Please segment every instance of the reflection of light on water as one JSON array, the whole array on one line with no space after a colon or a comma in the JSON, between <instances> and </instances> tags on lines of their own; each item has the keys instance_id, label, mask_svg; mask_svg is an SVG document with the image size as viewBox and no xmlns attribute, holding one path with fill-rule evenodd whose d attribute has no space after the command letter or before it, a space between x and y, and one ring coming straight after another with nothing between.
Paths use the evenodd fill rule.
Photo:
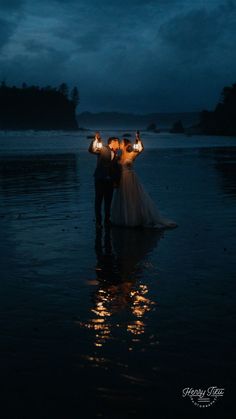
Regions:
<instances>
[{"instance_id":1,"label":"reflection of light on water","mask_svg":"<svg viewBox=\"0 0 236 419\"><path fill-rule=\"evenodd\" d=\"M134 291L131 292L132 302L131 309L134 315L139 318L143 317L145 313L151 310L151 305L155 303L151 301L151 300L144 296L148 293L148 289L146 285L140 285L138 289Z\"/></svg>"},{"instance_id":2,"label":"reflection of light on water","mask_svg":"<svg viewBox=\"0 0 236 419\"><path fill-rule=\"evenodd\" d=\"M142 318L145 314L145 313L150 311L151 310L151 306L155 303L145 296L148 292L148 288L147 285L140 284L137 290L133 290L130 294L132 302L131 303L131 308L132 312L138 319ZM139 335L144 333L145 331L145 325L144 321L136 320L130 324L128 324L127 329L128 332L130 332L135 335Z\"/></svg>"},{"instance_id":3,"label":"reflection of light on water","mask_svg":"<svg viewBox=\"0 0 236 419\"><path fill-rule=\"evenodd\" d=\"M78 323L84 328L91 329L95 331L95 340L94 345L97 347L101 347L106 340L110 337L111 331L111 324L105 320L112 315L112 310L108 307L111 302L111 296L109 292L103 289L99 289L96 295L95 306L91 310L97 317L93 318L88 322L82 322Z\"/></svg>"},{"instance_id":4,"label":"reflection of light on water","mask_svg":"<svg viewBox=\"0 0 236 419\"><path fill-rule=\"evenodd\" d=\"M105 323L105 319L91 319L89 323L80 322L79 324L83 327L94 330L96 332L95 337L96 338L94 343L96 347L101 347L104 341L108 339L110 335L111 331L111 326L109 323Z\"/></svg>"},{"instance_id":5,"label":"reflection of light on water","mask_svg":"<svg viewBox=\"0 0 236 419\"><path fill-rule=\"evenodd\" d=\"M94 309L90 310L93 312L98 316L101 317L107 317L112 315L108 309L107 310L106 303L109 303L110 297L109 293L107 293L103 290L101 288L98 292L96 305Z\"/></svg>"},{"instance_id":6,"label":"reflection of light on water","mask_svg":"<svg viewBox=\"0 0 236 419\"><path fill-rule=\"evenodd\" d=\"M95 340L94 345L97 347L102 347L107 340L111 338L111 328L118 328L122 327L121 324L108 321L112 315L125 309L129 309L134 317L135 315L135 320L129 322L124 328L127 332L138 337L132 341L135 342L139 342L138 335L145 333L145 327L146 325L143 319L144 315L151 310L151 308L155 303L148 298L147 295L149 291L147 285L140 284L135 290L133 287L134 283L126 281L128 282L121 283L117 285L111 285L106 288L99 289L96 294L94 306L91 311L96 317L92 318L88 323L80 323L82 326L95 331Z\"/></svg>"},{"instance_id":7,"label":"reflection of light on water","mask_svg":"<svg viewBox=\"0 0 236 419\"><path fill-rule=\"evenodd\" d=\"M145 330L145 323L138 320L132 323L133 324L128 324L127 329L127 331L133 333L131 334L138 335L143 334ZM138 339L137 341L139 341Z\"/></svg>"}]
</instances>

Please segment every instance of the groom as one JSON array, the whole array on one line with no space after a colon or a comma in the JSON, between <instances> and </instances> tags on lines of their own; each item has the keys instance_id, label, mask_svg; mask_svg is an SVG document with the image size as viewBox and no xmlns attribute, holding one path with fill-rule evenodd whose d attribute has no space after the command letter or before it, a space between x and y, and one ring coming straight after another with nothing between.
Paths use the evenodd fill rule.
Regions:
<instances>
[{"instance_id":1,"label":"groom","mask_svg":"<svg viewBox=\"0 0 236 419\"><path fill-rule=\"evenodd\" d=\"M96 133L95 138L91 143L88 150L89 152L97 155L97 166L94 173L95 181L95 204L96 226L98 228L102 228L102 205L104 201L104 223L106 227L110 226L110 218L111 206L113 194L114 187L119 181L120 172L117 153L119 149L119 139L115 137L110 137L107 142L107 145L103 145L99 133Z\"/></svg>"}]
</instances>

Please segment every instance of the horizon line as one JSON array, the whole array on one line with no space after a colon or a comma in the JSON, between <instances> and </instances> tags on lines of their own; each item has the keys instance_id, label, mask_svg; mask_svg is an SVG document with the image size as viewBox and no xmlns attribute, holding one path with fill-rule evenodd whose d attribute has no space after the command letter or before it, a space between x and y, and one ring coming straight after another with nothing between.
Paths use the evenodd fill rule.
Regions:
<instances>
[{"instance_id":1,"label":"horizon line","mask_svg":"<svg viewBox=\"0 0 236 419\"><path fill-rule=\"evenodd\" d=\"M143 116L153 114L182 114L184 113L188 114L193 113L199 113L203 111L203 109L199 110L193 111L158 111L139 113L135 113L131 111L111 111L107 110L97 111L90 111L86 110L79 112L77 112L77 114L81 114L85 113L92 114L99 114L103 113L116 114L123 114L137 116Z\"/></svg>"}]
</instances>

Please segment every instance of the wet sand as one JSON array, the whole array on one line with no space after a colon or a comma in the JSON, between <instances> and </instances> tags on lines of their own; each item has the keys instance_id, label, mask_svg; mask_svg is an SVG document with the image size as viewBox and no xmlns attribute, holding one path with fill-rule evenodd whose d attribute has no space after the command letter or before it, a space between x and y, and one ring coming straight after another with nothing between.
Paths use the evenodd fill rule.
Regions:
<instances>
[{"instance_id":1,"label":"wet sand","mask_svg":"<svg viewBox=\"0 0 236 419\"><path fill-rule=\"evenodd\" d=\"M234 321L236 202L236 148L230 146L159 148L147 147L136 163L136 171L163 214L177 221L179 228L163 232L114 228L109 231L96 234L93 218L93 172L96 159L84 150L64 149L18 152L5 148L0 158L0 219L1 239L0 244L1 266L0 295L1 406L4 418L66 418L105 418L156 417L164 418L181 417L229 417L226 413L233 409ZM194 406L189 399L182 398L182 389L186 387L203 388L214 385L225 388L225 396L207 409L200 409Z\"/></svg>"}]
</instances>

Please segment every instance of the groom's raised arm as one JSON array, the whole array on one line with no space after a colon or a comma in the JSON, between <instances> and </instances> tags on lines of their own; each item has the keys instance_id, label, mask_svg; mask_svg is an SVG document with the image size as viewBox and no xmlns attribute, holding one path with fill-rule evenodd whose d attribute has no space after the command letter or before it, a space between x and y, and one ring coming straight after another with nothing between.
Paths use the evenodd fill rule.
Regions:
<instances>
[{"instance_id":1,"label":"groom's raised arm","mask_svg":"<svg viewBox=\"0 0 236 419\"><path fill-rule=\"evenodd\" d=\"M99 152L94 151L96 150L94 146L94 144L95 140L93 140L90 144L88 150L89 152L93 154L97 154Z\"/></svg>"},{"instance_id":2,"label":"groom's raised arm","mask_svg":"<svg viewBox=\"0 0 236 419\"><path fill-rule=\"evenodd\" d=\"M90 153L95 154L100 154L101 150L102 150L103 146L101 141L97 141L99 140L96 138L90 143L88 150Z\"/></svg>"}]
</instances>

